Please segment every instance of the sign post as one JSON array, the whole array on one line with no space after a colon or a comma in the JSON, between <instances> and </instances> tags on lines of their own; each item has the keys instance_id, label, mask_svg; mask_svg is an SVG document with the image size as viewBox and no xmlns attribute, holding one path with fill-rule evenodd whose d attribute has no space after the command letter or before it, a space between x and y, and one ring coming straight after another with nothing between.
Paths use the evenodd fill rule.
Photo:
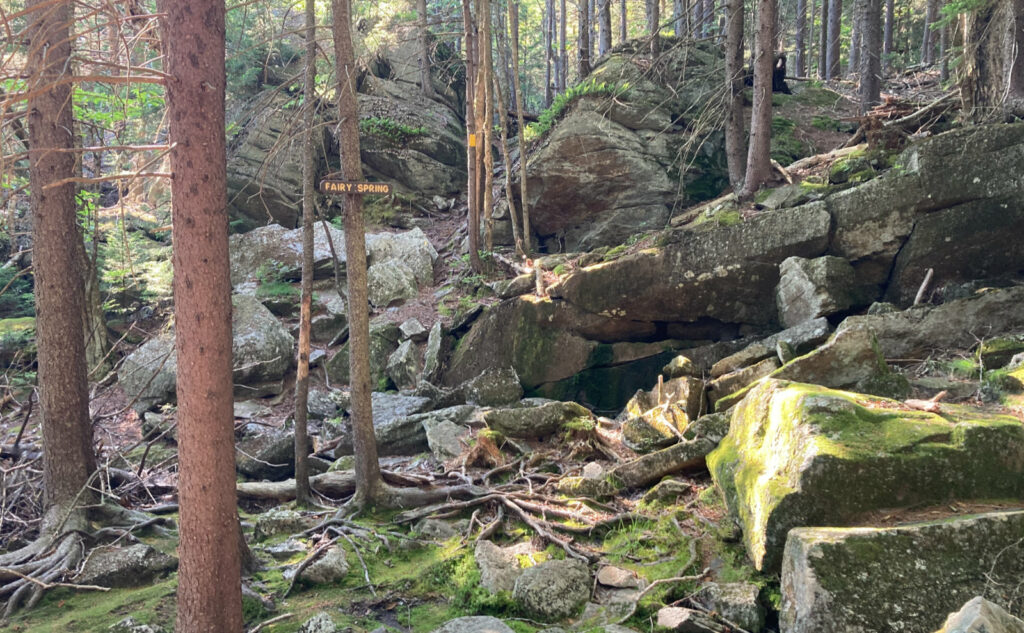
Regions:
<instances>
[{"instance_id":1,"label":"sign post","mask_svg":"<svg viewBox=\"0 0 1024 633\"><path fill-rule=\"evenodd\" d=\"M391 183L347 181L328 177L320 181L320 193L335 195L347 194L358 195L376 194L381 195L391 194L393 190Z\"/></svg>"}]
</instances>

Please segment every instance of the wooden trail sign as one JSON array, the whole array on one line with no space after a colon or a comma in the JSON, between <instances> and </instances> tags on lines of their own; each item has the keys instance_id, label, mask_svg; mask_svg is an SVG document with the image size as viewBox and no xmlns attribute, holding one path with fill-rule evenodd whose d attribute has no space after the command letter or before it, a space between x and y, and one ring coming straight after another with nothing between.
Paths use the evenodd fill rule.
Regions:
<instances>
[{"instance_id":1,"label":"wooden trail sign","mask_svg":"<svg viewBox=\"0 0 1024 633\"><path fill-rule=\"evenodd\" d=\"M349 194L357 195L376 194L391 194L393 189L391 183L369 182L357 182L337 180L328 178L320 181L320 189L321 193L334 195Z\"/></svg>"}]
</instances>

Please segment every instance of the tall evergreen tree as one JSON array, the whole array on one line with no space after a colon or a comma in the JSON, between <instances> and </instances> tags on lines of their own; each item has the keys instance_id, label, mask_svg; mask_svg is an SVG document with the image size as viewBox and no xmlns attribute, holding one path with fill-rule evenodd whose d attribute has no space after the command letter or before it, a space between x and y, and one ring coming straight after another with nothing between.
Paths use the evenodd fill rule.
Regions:
<instances>
[{"instance_id":1,"label":"tall evergreen tree","mask_svg":"<svg viewBox=\"0 0 1024 633\"><path fill-rule=\"evenodd\" d=\"M163 0L160 7L166 14L166 70L173 78L166 86L173 181L172 188L174 292L176 323L180 522L178 608L176 628L180 633L217 633L241 631L241 568L235 490L232 358L232 310L229 272L224 93L225 5L217 0L197 0L187 3Z\"/></svg>"},{"instance_id":2,"label":"tall evergreen tree","mask_svg":"<svg viewBox=\"0 0 1024 633\"><path fill-rule=\"evenodd\" d=\"M774 67L774 48L777 17L777 0L757 0L757 7L754 64L753 93L753 104L751 116L750 137L744 185L740 193L740 199L750 199L770 176L771 170L770 147L772 110L772 75Z\"/></svg>"}]
</instances>

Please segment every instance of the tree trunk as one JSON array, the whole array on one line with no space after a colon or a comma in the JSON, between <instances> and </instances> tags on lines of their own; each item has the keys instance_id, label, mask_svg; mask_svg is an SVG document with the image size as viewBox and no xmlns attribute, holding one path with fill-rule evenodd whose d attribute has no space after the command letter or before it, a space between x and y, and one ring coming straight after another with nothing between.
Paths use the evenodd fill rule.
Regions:
<instances>
[{"instance_id":1,"label":"tree trunk","mask_svg":"<svg viewBox=\"0 0 1024 633\"><path fill-rule=\"evenodd\" d=\"M852 9L851 21L850 44L848 55L848 66L847 71L848 75L851 79L855 79L861 72L860 62L861 40L865 8L865 4L870 0L855 0Z\"/></svg>"},{"instance_id":2,"label":"tree trunk","mask_svg":"<svg viewBox=\"0 0 1024 633\"><path fill-rule=\"evenodd\" d=\"M628 31L627 27L628 21L627 0L621 0L620 7L620 41L625 42L628 38Z\"/></svg>"},{"instance_id":3,"label":"tree trunk","mask_svg":"<svg viewBox=\"0 0 1024 633\"><path fill-rule=\"evenodd\" d=\"M311 312L314 251L315 175L314 157L315 111L316 106L315 79L316 43L315 38L315 0L305 0L305 23L306 55L304 73L304 86L303 125L304 129L302 210L303 240L299 333L295 390L294 439L295 477L297 485L297 505L304 507L312 505L312 496L309 484L308 439L307 424L308 418L309 360L311 348Z\"/></svg>"},{"instance_id":4,"label":"tree trunk","mask_svg":"<svg viewBox=\"0 0 1024 633\"><path fill-rule=\"evenodd\" d=\"M591 29L589 12L587 8L588 0L579 0L580 4L578 12L578 67L579 79L582 81L590 72L591 67L590 52L591 48L590 39L590 33Z\"/></svg>"},{"instance_id":5,"label":"tree trunk","mask_svg":"<svg viewBox=\"0 0 1024 633\"><path fill-rule=\"evenodd\" d=\"M555 37L554 20L554 0L546 0L546 7L544 21L545 76L545 92L544 101L545 107L550 107L553 100L553 84L554 78L552 74L554 62L554 41Z\"/></svg>"},{"instance_id":6,"label":"tree trunk","mask_svg":"<svg viewBox=\"0 0 1024 633\"><path fill-rule=\"evenodd\" d=\"M660 17L660 0L645 0L646 6L646 11L647 31L650 37L650 48L652 56L657 56L659 51L658 36Z\"/></svg>"},{"instance_id":7,"label":"tree trunk","mask_svg":"<svg viewBox=\"0 0 1024 633\"><path fill-rule=\"evenodd\" d=\"M772 115L772 74L774 67L774 49L777 8L776 0L758 0L753 87L753 102L746 176L740 195L741 199L750 199L768 179L771 171L770 156L771 123Z\"/></svg>"},{"instance_id":8,"label":"tree trunk","mask_svg":"<svg viewBox=\"0 0 1024 633\"><path fill-rule=\"evenodd\" d=\"M373 424L369 359L369 322L365 233L361 199L354 195L345 195L344 219L347 260L350 366L351 419L357 488L354 502L357 507L373 503L383 487ZM356 85L357 71L351 34L351 0L333 0L333 31L338 83L338 99L340 123L338 127L342 177L346 180L358 181L363 179L360 155Z\"/></svg>"},{"instance_id":9,"label":"tree trunk","mask_svg":"<svg viewBox=\"0 0 1024 633\"><path fill-rule=\"evenodd\" d=\"M1009 115L1024 116L1024 23L1024 0L996 0L966 14L964 20L964 43L963 62L957 71L967 117L979 122L1001 120Z\"/></svg>"},{"instance_id":10,"label":"tree trunk","mask_svg":"<svg viewBox=\"0 0 1024 633\"><path fill-rule=\"evenodd\" d=\"M828 42L829 8L830 0L821 0L821 17L819 38L818 65L817 74L819 79L827 79L828 75L828 56L827 58Z\"/></svg>"},{"instance_id":11,"label":"tree trunk","mask_svg":"<svg viewBox=\"0 0 1024 633\"><path fill-rule=\"evenodd\" d=\"M714 25L714 0L703 0L703 25L702 34L705 38L711 36Z\"/></svg>"},{"instance_id":12,"label":"tree trunk","mask_svg":"<svg viewBox=\"0 0 1024 633\"><path fill-rule=\"evenodd\" d=\"M560 0L559 42L560 75L559 80L559 93L564 92L567 88L568 69L567 40L567 9L566 0Z\"/></svg>"},{"instance_id":13,"label":"tree trunk","mask_svg":"<svg viewBox=\"0 0 1024 633\"><path fill-rule=\"evenodd\" d=\"M949 24L941 26L939 44L940 74L940 82L946 82L949 78L949 50L950 30L951 28Z\"/></svg>"},{"instance_id":14,"label":"tree trunk","mask_svg":"<svg viewBox=\"0 0 1024 633\"><path fill-rule=\"evenodd\" d=\"M482 271L482 263L479 257L479 227L480 209L479 205L478 164L479 144L477 130L475 101L477 90L476 79L477 69L478 41L475 23L470 6L470 0L463 0L463 11L466 47L466 100L467 158L468 184L467 193L467 228L469 243L469 253L471 266L474 271Z\"/></svg>"},{"instance_id":15,"label":"tree trunk","mask_svg":"<svg viewBox=\"0 0 1024 633\"><path fill-rule=\"evenodd\" d=\"M881 59L880 55L882 40L882 13L881 0L862 0L864 7L861 22L861 37L862 43L861 60L861 113L880 103L881 73Z\"/></svg>"},{"instance_id":16,"label":"tree trunk","mask_svg":"<svg viewBox=\"0 0 1024 633\"><path fill-rule=\"evenodd\" d=\"M225 46L225 5L217 0L197 0L187 3L164 0L161 8L166 14L166 70L174 79L166 85L173 180L173 288L176 319L180 532L177 630L183 633L237 632L242 629L240 571L235 488L232 360L232 313L226 201L226 158L224 128L225 68L220 56Z\"/></svg>"},{"instance_id":17,"label":"tree trunk","mask_svg":"<svg viewBox=\"0 0 1024 633\"><path fill-rule=\"evenodd\" d=\"M934 64L935 60L935 31L933 27L937 17L938 4L938 0L926 0L926 8L922 38L921 63L928 65Z\"/></svg>"},{"instance_id":18,"label":"tree trunk","mask_svg":"<svg viewBox=\"0 0 1024 633\"><path fill-rule=\"evenodd\" d=\"M743 185L747 149L745 145L743 115L744 70L743 66L744 48L743 44L744 26L744 0L728 0L726 6L726 37L725 58L726 88L728 96L725 130L726 153L730 183L735 190Z\"/></svg>"},{"instance_id":19,"label":"tree trunk","mask_svg":"<svg viewBox=\"0 0 1024 633\"><path fill-rule=\"evenodd\" d=\"M508 109L504 97L504 93L500 85L499 76L495 74L493 84L493 92L497 96L496 113L499 123L500 141L504 166L505 188L509 219L512 229L514 244L517 252L522 253L523 249L522 237L520 233L520 226L517 216L514 201L514 191L512 167L512 162L510 153L508 129Z\"/></svg>"},{"instance_id":20,"label":"tree trunk","mask_svg":"<svg viewBox=\"0 0 1024 633\"><path fill-rule=\"evenodd\" d=\"M29 39L28 63L30 88L27 109L28 114L30 201L33 223L33 268L35 287L38 376L42 414L44 493L47 521L60 519L62 513L69 512L76 500L89 501L89 495L78 498L96 466L89 410L83 315L85 299L79 268L67 246L83 243L76 218L75 185L69 182L54 186L56 182L74 177L75 167L73 129L70 82L58 83L70 71L72 6L70 2L51 3L44 0L34 0L25 4L31 20L26 31ZM43 525L44 532L55 525Z\"/></svg>"},{"instance_id":21,"label":"tree trunk","mask_svg":"<svg viewBox=\"0 0 1024 633\"><path fill-rule=\"evenodd\" d=\"M598 0L598 14L599 32L598 57L603 56L610 51L612 44L611 2L611 0Z\"/></svg>"},{"instance_id":22,"label":"tree trunk","mask_svg":"<svg viewBox=\"0 0 1024 633\"><path fill-rule=\"evenodd\" d=\"M520 84L519 63L519 7L518 0L510 0L509 5L513 67L517 70L514 74L515 90L517 97L516 107L518 128L518 143L520 150L520 199L522 224L523 254L527 256L531 253L531 232L527 199L527 180L525 146L524 95ZM510 197L510 213L513 201ZM607 6L609 0L605 0Z\"/></svg>"},{"instance_id":23,"label":"tree trunk","mask_svg":"<svg viewBox=\"0 0 1024 633\"><path fill-rule=\"evenodd\" d=\"M885 7L885 15L883 41L882 49L883 67L883 71L886 75L891 72L892 64L891 56L893 52L893 35L895 12L895 0L886 0Z\"/></svg>"},{"instance_id":24,"label":"tree trunk","mask_svg":"<svg viewBox=\"0 0 1024 633\"><path fill-rule=\"evenodd\" d=\"M830 5L829 10L828 28L827 79L837 79L841 77L840 58L840 42L842 7L842 0L829 0Z\"/></svg>"},{"instance_id":25,"label":"tree trunk","mask_svg":"<svg viewBox=\"0 0 1024 633\"><path fill-rule=\"evenodd\" d=\"M807 45L806 41L807 25L807 0L797 0L796 7L796 19L794 71L796 75L802 77L806 76L806 61Z\"/></svg>"},{"instance_id":26,"label":"tree trunk","mask_svg":"<svg viewBox=\"0 0 1024 633\"><path fill-rule=\"evenodd\" d=\"M493 184L494 158L493 154L494 142L493 136L494 130L493 120L494 104L493 81L494 72L493 65L492 37L490 0L480 0L480 41L483 45L480 51L481 59L479 81L483 90L483 115L480 119L480 125L483 138L484 151L483 172L484 177L482 206L485 229L485 244L487 252L493 251Z\"/></svg>"},{"instance_id":27,"label":"tree trunk","mask_svg":"<svg viewBox=\"0 0 1024 633\"><path fill-rule=\"evenodd\" d=\"M416 0L416 5L420 23L418 31L420 81L424 95L428 98L434 98L435 92L432 82L430 69L431 65L430 60L430 51L427 4L425 0Z\"/></svg>"}]
</instances>

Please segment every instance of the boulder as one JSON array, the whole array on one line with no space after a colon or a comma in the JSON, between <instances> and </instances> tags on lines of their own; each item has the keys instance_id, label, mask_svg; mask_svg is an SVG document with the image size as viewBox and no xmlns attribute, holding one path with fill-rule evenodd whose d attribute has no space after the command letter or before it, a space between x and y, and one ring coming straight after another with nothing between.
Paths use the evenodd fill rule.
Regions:
<instances>
[{"instance_id":1,"label":"boulder","mask_svg":"<svg viewBox=\"0 0 1024 633\"><path fill-rule=\"evenodd\" d=\"M527 569L514 581L513 598L521 609L531 617L547 621L563 619L577 615L590 597L591 587L591 576L586 564L576 559L549 560Z\"/></svg>"},{"instance_id":2,"label":"boulder","mask_svg":"<svg viewBox=\"0 0 1024 633\"><path fill-rule=\"evenodd\" d=\"M432 633L514 633L512 629L499 619L489 616L469 616L455 619L447 622Z\"/></svg>"},{"instance_id":3,"label":"boulder","mask_svg":"<svg viewBox=\"0 0 1024 633\"><path fill-rule=\"evenodd\" d=\"M163 553L146 544L139 543L125 547L104 546L91 550L81 570L74 579L75 584L96 585L111 587L136 587L151 583L155 579L175 570L178 566L177 558Z\"/></svg>"},{"instance_id":4,"label":"boulder","mask_svg":"<svg viewBox=\"0 0 1024 633\"><path fill-rule=\"evenodd\" d=\"M410 389L415 387L419 378L421 361L419 349L411 340L404 340L389 357L386 368L387 374L395 386L400 389Z\"/></svg>"},{"instance_id":5,"label":"boulder","mask_svg":"<svg viewBox=\"0 0 1024 633\"><path fill-rule=\"evenodd\" d=\"M251 281L262 283L277 281L298 281L301 277L303 236L301 228L289 229L279 224L269 224L244 233L233 235L229 238L229 248L232 286L236 286ZM344 232L329 225L326 232L321 222L314 225L314 278L327 278L333 276L333 258L331 248L332 243L344 272L346 261Z\"/></svg>"},{"instance_id":6,"label":"boulder","mask_svg":"<svg viewBox=\"0 0 1024 633\"><path fill-rule=\"evenodd\" d=\"M711 377L716 378L754 364L766 358L777 355L778 346L782 343L798 353L806 353L827 339L831 331L827 318L821 317L784 330L753 343L734 353L722 358L709 368Z\"/></svg>"},{"instance_id":7,"label":"boulder","mask_svg":"<svg viewBox=\"0 0 1024 633\"><path fill-rule=\"evenodd\" d=\"M662 375L664 379L669 380L684 377L702 378L703 372L691 359L684 355L680 355L675 357L662 368Z\"/></svg>"},{"instance_id":8,"label":"boulder","mask_svg":"<svg viewBox=\"0 0 1024 633\"><path fill-rule=\"evenodd\" d=\"M294 447L295 441L294 432L283 432L277 431L262 433L239 441L236 450L236 468L238 472L254 480L267 480L276 481L285 479L294 475L295 458ZM309 444L309 452L314 451L311 438Z\"/></svg>"},{"instance_id":9,"label":"boulder","mask_svg":"<svg viewBox=\"0 0 1024 633\"><path fill-rule=\"evenodd\" d=\"M707 464L733 518L741 525L748 555L758 569L774 572L780 567L785 536L791 528L810 525L848 525L863 513L877 509L961 499L1018 497L1024 489L1024 428L1016 418L944 404L942 415L903 408L898 402L768 378L754 386L733 411L729 433L707 458Z\"/></svg>"},{"instance_id":10,"label":"boulder","mask_svg":"<svg viewBox=\"0 0 1024 633\"><path fill-rule=\"evenodd\" d=\"M935 633L1024 633L1024 621L1010 614L998 605L982 597L977 596L966 603L958 612L950 614L943 626Z\"/></svg>"},{"instance_id":11,"label":"boulder","mask_svg":"<svg viewBox=\"0 0 1024 633\"><path fill-rule=\"evenodd\" d=\"M812 383L836 389L847 389L868 394L903 399L909 394L909 383L905 377L889 369L879 350L873 331L867 328L851 328L840 330L824 345L810 353L794 359L768 375L772 379ZM727 411L745 396L747 390L742 390L727 396L719 396L715 404L716 411Z\"/></svg>"},{"instance_id":12,"label":"boulder","mask_svg":"<svg viewBox=\"0 0 1024 633\"><path fill-rule=\"evenodd\" d=\"M370 341L369 345L370 359L371 384L375 389L382 390L386 389L388 385L387 366L390 357L399 346L400 330L395 323L384 320L376 320L370 323ZM329 380L334 384L348 384L350 375L349 356L349 345L347 341L338 352L327 362L326 369Z\"/></svg>"},{"instance_id":13,"label":"boulder","mask_svg":"<svg viewBox=\"0 0 1024 633\"><path fill-rule=\"evenodd\" d=\"M704 613L696 610L683 607L663 607L657 611L657 627L662 630L667 630L673 633L728 633L729 627L719 623Z\"/></svg>"},{"instance_id":14,"label":"boulder","mask_svg":"<svg viewBox=\"0 0 1024 633\"><path fill-rule=\"evenodd\" d=\"M344 548L338 545L331 545L316 560L301 571L298 578L312 584L331 584L339 582L347 575L349 568Z\"/></svg>"},{"instance_id":15,"label":"boulder","mask_svg":"<svg viewBox=\"0 0 1024 633\"><path fill-rule=\"evenodd\" d=\"M299 628L298 633L336 633L338 629L332 618L328 613L322 611L317 613L309 619Z\"/></svg>"},{"instance_id":16,"label":"boulder","mask_svg":"<svg viewBox=\"0 0 1024 633\"><path fill-rule=\"evenodd\" d=\"M402 264L411 272L417 287L433 284L434 275L434 264L438 258L438 254L423 231L418 227L409 231L400 233L380 233L367 235L367 254L369 265Z\"/></svg>"},{"instance_id":17,"label":"boulder","mask_svg":"<svg viewBox=\"0 0 1024 633\"><path fill-rule=\"evenodd\" d=\"M594 417L585 407L573 402L546 402L536 406L523 406L511 408L492 409L484 414L484 421L490 428L512 438L543 438L563 430L571 423L578 420L585 420L589 425Z\"/></svg>"},{"instance_id":18,"label":"boulder","mask_svg":"<svg viewBox=\"0 0 1024 633\"><path fill-rule=\"evenodd\" d=\"M692 322L707 318L729 323L768 325L775 322L775 291L779 278L778 264L790 256L814 257L823 254L828 244L831 219L822 202L796 208L762 214L739 224L706 230L689 229L677 231L666 237L666 246L642 251L577 271L549 289L550 294L594 314L623 319L647 321Z\"/></svg>"},{"instance_id":19,"label":"boulder","mask_svg":"<svg viewBox=\"0 0 1024 633\"><path fill-rule=\"evenodd\" d=\"M233 298L233 312L232 325L233 379L236 385L252 386L260 383L279 383L294 361L293 349L295 341L276 317L255 298L236 294ZM177 365L172 332L155 337L142 345L126 358L118 372L119 383L129 397L137 400L133 408L140 413L164 403L175 401ZM280 393L281 385L276 384L276 392ZM272 384L269 391L274 392L275 388ZM242 392L251 394L251 389Z\"/></svg>"},{"instance_id":20,"label":"boulder","mask_svg":"<svg viewBox=\"0 0 1024 633\"><path fill-rule=\"evenodd\" d=\"M398 305L409 299L415 298L418 294L418 288L413 270L402 262L389 261L370 265L367 273L368 277L368 295L370 303L377 308L386 308L394 305Z\"/></svg>"},{"instance_id":21,"label":"boulder","mask_svg":"<svg viewBox=\"0 0 1024 633\"><path fill-rule=\"evenodd\" d=\"M899 312L849 317L837 328L837 332L855 328L869 328L873 331L882 354L887 358L925 358L934 350L972 348L977 342L978 337L989 337L1024 330L1024 285L1001 289L987 289L969 298L960 299L936 306L918 306Z\"/></svg>"},{"instance_id":22,"label":"boulder","mask_svg":"<svg viewBox=\"0 0 1024 633\"><path fill-rule=\"evenodd\" d=\"M487 540L477 541L474 552L474 557L480 572L480 585L492 593L505 592L512 592L516 581L523 571L519 563L515 548L502 548Z\"/></svg>"},{"instance_id":23,"label":"boulder","mask_svg":"<svg viewBox=\"0 0 1024 633\"><path fill-rule=\"evenodd\" d=\"M429 398L395 393L372 392L373 423L378 450L381 455L411 455L427 450L428 446L426 433L423 426L423 417L415 415L423 412L431 406ZM335 450L336 457L352 454L351 422L347 421L342 424L341 434L337 438L339 442Z\"/></svg>"},{"instance_id":24,"label":"boulder","mask_svg":"<svg viewBox=\"0 0 1024 633\"><path fill-rule=\"evenodd\" d=\"M277 507L259 515L256 519L253 534L254 541L262 541L281 534L297 534L318 524L318 517L306 515L283 507Z\"/></svg>"},{"instance_id":25,"label":"boulder","mask_svg":"<svg viewBox=\"0 0 1024 633\"><path fill-rule=\"evenodd\" d=\"M334 290L318 291L314 296L318 303L317 313L311 317L311 341L318 343L330 343L343 336L348 327L347 312L347 299Z\"/></svg>"},{"instance_id":26,"label":"boulder","mask_svg":"<svg viewBox=\"0 0 1024 633\"><path fill-rule=\"evenodd\" d=\"M605 565L599 569L596 578L598 584L605 586L616 588L642 588L643 582L634 572L610 565Z\"/></svg>"},{"instance_id":27,"label":"boulder","mask_svg":"<svg viewBox=\"0 0 1024 633\"><path fill-rule=\"evenodd\" d=\"M765 623L766 609L758 600L760 589L756 584L744 582L720 583L712 582L706 584L696 597L697 601L709 611L717 613L726 620L747 631L754 632L761 631Z\"/></svg>"},{"instance_id":28,"label":"boulder","mask_svg":"<svg viewBox=\"0 0 1024 633\"><path fill-rule=\"evenodd\" d=\"M412 340L418 342L425 341L428 335L428 331L416 318L410 318L403 322L399 327L403 340Z\"/></svg>"},{"instance_id":29,"label":"boulder","mask_svg":"<svg viewBox=\"0 0 1024 633\"><path fill-rule=\"evenodd\" d=\"M858 286L853 268L847 260L839 257L827 256L813 259L798 257L787 258L780 266L780 281L775 293L779 312L779 320L787 329L813 319L844 311L856 305L865 303L866 293Z\"/></svg>"},{"instance_id":30,"label":"boulder","mask_svg":"<svg viewBox=\"0 0 1024 633\"><path fill-rule=\"evenodd\" d=\"M442 367L443 360L442 355L442 345L444 337L441 321L437 321L430 329L424 351L424 362L421 380L425 381L429 383L434 383L439 378Z\"/></svg>"},{"instance_id":31,"label":"boulder","mask_svg":"<svg viewBox=\"0 0 1024 633\"><path fill-rule=\"evenodd\" d=\"M478 376L471 379L460 385L458 389L464 396L467 403L483 407L497 407L510 405L519 401L523 396L523 390L518 375L513 367L491 368L485 370Z\"/></svg>"},{"instance_id":32,"label":"boulder","mask_svg":"<svg viewBox=\"0 0 1024 633\"><path fill-rule=\"evenodd\" d=\"M157 625L153 625L143 624L130 617L127 617L112 625L107 630L108 633L164 633L164 629Z\"/></svg>"},{"instance_id":33,"label":"boulder","mask_svg":"<svg viewBox=\"0 0 1024 633\"><path fill-rule=\"evenodd\" d=\"M722 135L700 132L696 140L685 112L696 111L703 99L711 99L714 83L710 78L721 72L721 58L708 43L673 41L657 64L667 70L657 81L637 63L634 48L620 47L596 63L587 80L618 88L628 84L628 94L615 99L606 93L580 97L570 106L526 163L532 227L541 238L561 250L586 250L599 246L615 246L633 234L663 228L669 217L669 210L717 195L727 184Z\"/></svg>"},{"instance_id":34,"label":"boulder","mask_svg":"<svg viewBox=\"0 0 1024 633\"><path fill-rule=\"evenodd\" d=\"M477 411L475 406L461 405L415 415L411 417L418 419L423 427L429 448L436 458L443 461L458 456L463 452L470 429L463 425L469 421Z\"/></svg>"},{"instance_id":35,"label":"boulder","mask_svg":"<svg viewBox=\"0 0 1024 633\"><path fill-rule=\"evenodd\" d=\"M781 630L787 633L807 633L825 631L905 631L909 633L931 633L942 626L945 615L976 595L1003 594L999 587L1016 586L1024 571L1024 550L1020 536L1024 533L1024 511L985 514L889 528L798 528L791 531L786 544L782 576ZM976 629L994 632L998 629Z\"/></svg>"},{"instance_id":36,"label":"boulder","mask_svg":"<svg viewBox=\"0 0 1024 633\"><path fill-rule=\"evenodd\" d=\"M754 364L721 376L710 382L708 386L708 397L710 404L718 410L717 405L718 401L747 387L754 382L771 374L779 369L781 365L777 358L769 357Z\"/></svg>"}]
</instances>

